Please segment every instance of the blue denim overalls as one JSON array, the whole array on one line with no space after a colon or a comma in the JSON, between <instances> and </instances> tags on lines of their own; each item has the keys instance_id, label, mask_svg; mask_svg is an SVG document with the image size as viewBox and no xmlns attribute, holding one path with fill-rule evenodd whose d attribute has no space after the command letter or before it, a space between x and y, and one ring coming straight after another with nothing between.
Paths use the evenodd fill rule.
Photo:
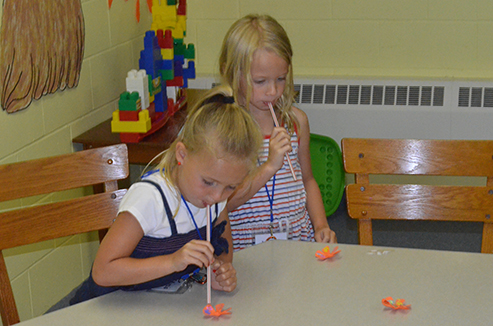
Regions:
<instances>
[{"instance_id":1,"label":"blue denim overalls","mask_svg":"<svg viewBox=\"0 0 493 326\"><path fill-rule=\"evenodd\" d=\"M184 234L178 234L173 216L163 191L159 185L149 180L142 180L141 182L149 183L155 186L159 191L162 197L165 209L171 229L172 235L167 238L156 238L144 236L138 244L130 257L135 258L147 258L162 255L168 255L173 253L180 249L187 243L195 239L205 239L206 233L206 226L199 229L200 237L196 229ZM145 290L163 286L181 278L182 276L190 274L198 267L194 265L189 265L185 270L168 275L158 279L139 284L128 286L102 287L96 284L92 277L92 272L76 292L75 296L69 301L71 305L97 297L117 290L132 291ZM228 243L226 239L220 237L225 230L226 220L215 226L211 234L211 243L215 250L214 254L218 256L224 252L228 252ZM218 217L218 205L215 203L216 215Z\"/></svg>"}]
</instances>

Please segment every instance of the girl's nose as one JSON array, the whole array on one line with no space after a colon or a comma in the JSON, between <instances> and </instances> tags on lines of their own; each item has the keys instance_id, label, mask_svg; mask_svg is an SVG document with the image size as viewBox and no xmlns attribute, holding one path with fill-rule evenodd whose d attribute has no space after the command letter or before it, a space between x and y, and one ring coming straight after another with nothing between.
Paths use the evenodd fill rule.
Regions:
<instances>
[{"instance_id":1,"label":"girl's nose","mask_svg":"<svg viewBox=\"0 0 493 326\"><path fill-rule=\"evenodd\" d=\"M271 85L270 83L267 91L267 95L276 95L277 93L277 87L276 83L271 83Z\"/></svg>"},{"instance_id":2,"label":"girl's nose","mask_svg":"<svg viewBox=\"0 0 493 326\"><path fill-rule=\"evenodd\" d=\"M224 199L222 195L223 195L223 191L219 189L215 189L217 190L212 191L210 195L213 200L215 203L220 202Z\"/></svg>"}]
</instances>

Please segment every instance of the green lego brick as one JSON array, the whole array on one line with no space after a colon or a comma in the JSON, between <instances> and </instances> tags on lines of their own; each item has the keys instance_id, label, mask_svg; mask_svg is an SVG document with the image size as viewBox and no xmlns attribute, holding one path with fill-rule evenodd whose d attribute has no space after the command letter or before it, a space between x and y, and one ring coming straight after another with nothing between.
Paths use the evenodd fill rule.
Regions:
<instances>
[{"instance_id":1,"label":"green lego brick","mask_svg":"<svg viewBox=\"0 0 493 326\"><path fill-rule=\"evenodd\" d=\"M140 109L141 109L141 100L138 92L134 92L130 93L128 91L124 92L120 95L119 106L119 110L126 111L136 111Z\"/></svg>"},{"instance_id":2,"label":"green lego brick","mask_svg":"<svg viewBox=\"0 0 493 326\"><path fill-rule=\"evenodd\" d=\"M185 59L195 59L195 49L194 44L189 43L187 47L185 51L184 50L184 55Z\"/></svg>"},{"instance_id":3,"label":"green lego brick","mask_svg":"<svg viewBox=\"0 0 493 326\"><path fill-rule=\"evenodd\" d=\"M172 70L159 70L160 74L161 74L161 78L164 80L173 80L174 78L174 71Z\"/></svg>"},{"instance_id":4,"label":"green lego brick","mask_svg":"<svg viewBox=\"0 0 493 326\"><path fill-rule=\"evenodd\" d=\"M183 55L185 54L186 46L182 43L176 43L175 41L174 46L174 55Z\"/></svg>"},{"instance_id":5,"label":"green lego brick","mask_svg":"<svg viewBox=\"0 0 493 326\"><path fill-rule=\"evenodd\" d=\"M159 76L155 78L151 81L150 95L151 93L154 97L154 95L160 93L162 89L162 85L161 76Z\"/></svg>"}]
</instances>

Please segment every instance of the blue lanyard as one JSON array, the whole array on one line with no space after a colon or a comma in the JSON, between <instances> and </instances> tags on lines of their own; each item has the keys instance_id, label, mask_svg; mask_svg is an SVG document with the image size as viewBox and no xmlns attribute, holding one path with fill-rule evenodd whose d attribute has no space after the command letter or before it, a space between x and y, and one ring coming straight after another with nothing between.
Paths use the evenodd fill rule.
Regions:
<instances>
[{"instance_id":1,"label":"blue lanyard","mask_svg":"<svg viewBox=\"0 0 493 326\"><path fill-rule=\"evenodd\" d=\"M183 196L182 194L181 197L188 211L193 222L200 239L200 240L204 240L203 239L200 233L198 226L196 222L189 206ZM212 216L211 209L209 206L209 213L210 219L209 223L211 228L211 233L212 231Z\"/></svg>"},{"instance_id":2,"label":"blue lanyard","mask_svg":"<svg viewBox=\"0 0 493 326\"><path fill-rule=\"evenodd\" d=\"M153 170L151 170L145 173L141 176L141 179L143 179L154 173L159 172L159 170L157 169ZM164 169L163 170L164 172Z\"/></svg>"},{"instance_id":3,"label":"blue lanyard","mask_svg":"<svg viewBox=\"0 0 493 326\"><path fill-rule=\"evenodd\" d=\"M203 239L200 233L198 226L196 222L189 206L187 202L184 198L182 194L181 197L181 198L185 204L186 207L192 220L197 232L200 239L200 240L204 240ZM180 278L183 280L185 280L191 276L194 275L198 274L200 272L200 268L195 269L192 273L184 275ZM211 232L212 234L212 216L211 209L209 206L209 211Z\"/></svg>"},{"instance_id":4,"label":"blue lanyard","mask_svg":"<svg viewBox=\"0 0 493 326\"><path fill-rule=\"evenodd\" d=\"M274 197L275 187L276 175L275 173L273 177L272 188L272 195L269 194L269 191L266 183L264 186L268 197L268 199L270 206L270 217L271 227L273 223L273 207Z\"/></svg>"}]
</instances>

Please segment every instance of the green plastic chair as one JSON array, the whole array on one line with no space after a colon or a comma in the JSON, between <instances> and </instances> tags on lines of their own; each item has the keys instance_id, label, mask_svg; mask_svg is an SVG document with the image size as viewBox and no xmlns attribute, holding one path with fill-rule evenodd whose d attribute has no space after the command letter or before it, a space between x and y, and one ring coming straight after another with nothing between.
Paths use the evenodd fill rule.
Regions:
<instances>
[{"instance_id":1,"label":"green plastic chair","mask_svg":"<svg viewBox=\"0 0 493 326\"><path fill-rule=\"evenodd\" d=\"M345 173L342 158L342 154L339 145L332 138L325 136L311 133L310 138L310 145L311 163L314 177L318 184L321 192L327 217L331 215L336 211L340 204L344 192L345 182Z\"/></svg>"}]
</instances>

